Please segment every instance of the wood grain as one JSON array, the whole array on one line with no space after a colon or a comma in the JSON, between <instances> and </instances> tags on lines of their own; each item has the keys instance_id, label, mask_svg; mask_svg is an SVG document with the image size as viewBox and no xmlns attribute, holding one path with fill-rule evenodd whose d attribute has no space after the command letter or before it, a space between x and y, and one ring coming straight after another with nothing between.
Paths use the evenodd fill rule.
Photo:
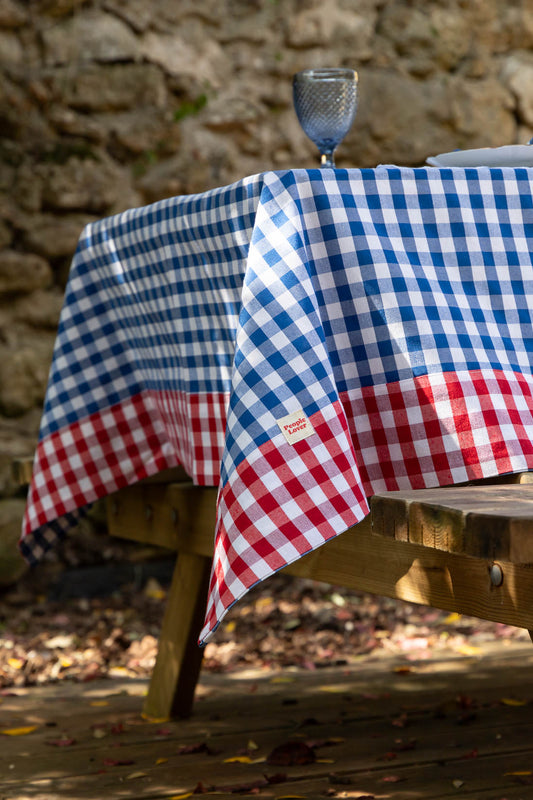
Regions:
<instances>
[{"instance_id":1,"label":"wood grain","mask_svg":"<svg viewBox=\"0 0 533 800\"><path fill-rule=\"evenodd\" d=\"M374 532L379 535L452 553L458 553L489 560L504 560L516 564L533 564L533 484L500 485L484 485L391 492L376 495L371 500Z\"/></svg>"},{"instance_id":2,"label":"wood grain","mask_svg":"<svg viewBox=\"0 0 533 800\"><path fill-rule=\"evenodd\" d=\"M181 551L212 557L214 548L214 538L217 489L212 487L198 487L189 482L162 484L145 482L123 489L107 498L107 512L108 530L110 535Z\"/></svg>"},{"instance_id":3,"label":"wood grain","mask_svg":"<svg viewBox=\"0 0 533 800\"><path fill-rule=\"evenodd\" d=\"M203 556L181 552L178 556L166 606L162 627L159 638L158 654L144 706L144 711L147 716L161 719L173 717L184 718L191 714L195 690L201 667L203 651L198 645L198 635L203 623L212 560Z\"/></svg>"}]
</instances>

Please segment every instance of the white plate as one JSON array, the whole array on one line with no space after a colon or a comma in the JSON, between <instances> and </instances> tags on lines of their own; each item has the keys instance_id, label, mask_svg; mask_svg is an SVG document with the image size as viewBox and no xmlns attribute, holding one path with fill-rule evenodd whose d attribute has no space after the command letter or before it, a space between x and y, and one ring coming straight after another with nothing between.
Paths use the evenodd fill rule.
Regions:
<instances>
[{"instance_id":1,"label":"white plate","mask_svg":"<svg viewBox=\"0 0 533 800\"><path fill-rule=\"evenodd\" d=\"M480 166L499 167L508 167L533 166L533 145L510 145L494 148L484 148L454 151L427 158L425 162L434 167L476 167Z\"/></svg>"}]
</instances>

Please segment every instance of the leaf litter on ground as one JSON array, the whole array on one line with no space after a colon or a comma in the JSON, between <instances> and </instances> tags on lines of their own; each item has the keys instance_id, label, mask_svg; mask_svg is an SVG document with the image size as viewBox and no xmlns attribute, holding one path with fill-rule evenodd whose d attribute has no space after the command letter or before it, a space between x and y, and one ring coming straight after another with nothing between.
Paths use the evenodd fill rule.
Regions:
<instances>
[{"instance_id":1,"label":"leaf litter on ground","mask_svg":"<svg viewBox=\"0 0 533 800\"><path fill-rule=\"evenodd\" d=\"M528 638L526 632L509 626L488 622L302 579L291 578L280 573L251 590L228 614L214 640L205 647L203 670L222 673L253 667L272 671L274 680L292 678L278 673L290 666L310 670L353 663L369 654L382 652L396 654L403 662L396 668L408 674L421 662L444 650L462 654L488 640ZM75 581L69 574L104 552L109 564L134 558L136 550L132 543L114 543L108 536L101 538L88 556L72 536L54 563L37 567L13 586L0 590L0 690L72 680L83 682L106 677L149 678L154 668L168 582L149 576L142 585L136 582L112 586L104 596L90 582ZM57 587L76 585L76 596L63 596ZM510 705L521 700L510 698L501 701Z\"/></svg>"}]
</instances>

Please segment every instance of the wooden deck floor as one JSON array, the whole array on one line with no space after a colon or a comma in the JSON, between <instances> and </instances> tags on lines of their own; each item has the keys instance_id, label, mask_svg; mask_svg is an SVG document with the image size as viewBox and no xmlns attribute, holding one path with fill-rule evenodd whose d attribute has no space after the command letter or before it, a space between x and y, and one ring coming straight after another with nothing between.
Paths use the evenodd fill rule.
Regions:
<instances>
[{"instance_id":1,"label":"wooden deck floor","mask_svg":"<svg viewBox=\"0 0 533 800\"><path fill-rule=\"evenodd\" d=\"M438 800L463 797L472 800L525 800L533 795L533 647L522 642L506 646L500 642L487 645L482 654L407 664L389 656L363 658L359 665L321 670L203 675L193 718L187 721L146 720L140 716L145 683L119 679L96 683L68 684L25 690L0 697L0 800L103 800L181 798L195 792L217 797L256 796L263 798L373 798L381 800ZM314 762L305 764L273 764L265 760L273 750L290 741L306 746L281 751L286 758L297 753L314 756Z\"/></svg>"}]
</instances>

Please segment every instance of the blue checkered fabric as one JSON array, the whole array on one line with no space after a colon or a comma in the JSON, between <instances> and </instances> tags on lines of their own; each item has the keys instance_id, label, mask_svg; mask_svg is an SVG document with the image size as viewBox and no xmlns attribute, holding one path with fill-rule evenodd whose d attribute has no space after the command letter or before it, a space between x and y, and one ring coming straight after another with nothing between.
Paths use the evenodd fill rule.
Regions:
<instances>
[{"instance_id":1,"label":"blue checkered fabric","mask_svg":"<svg viewBox=\"0 0 533 800\"><path fill-rule=\"evenodd\" d=\"M262 176L256 175L226 187L201 194L172 198L89 224L80 238L72 266L58 332L40 432L40 439L107 406L115 405L145 389L217 392L229 390L235 335L248 248L262 186Z\"/></svg>"},{"instance_id":2,"label":"blue checkered fabric","mask_svg":"<svg viewBox=\"0 0 533 800\"><path fill-rule=\"evenodd\" d=\"M273 437L277 419L291 410L295 400L312 414L343 393L426 374L488 368L531 373L533 340L531 309L533 294L533 186L531 169L450 169L381 167L377 169L290 171L266 176L249 255L235 361L238 372L230 402L232 424L227 435L223 478L258 445ZM260 359L247 358L253 351L261 353Z\"/></svg>"}]
</instances>

